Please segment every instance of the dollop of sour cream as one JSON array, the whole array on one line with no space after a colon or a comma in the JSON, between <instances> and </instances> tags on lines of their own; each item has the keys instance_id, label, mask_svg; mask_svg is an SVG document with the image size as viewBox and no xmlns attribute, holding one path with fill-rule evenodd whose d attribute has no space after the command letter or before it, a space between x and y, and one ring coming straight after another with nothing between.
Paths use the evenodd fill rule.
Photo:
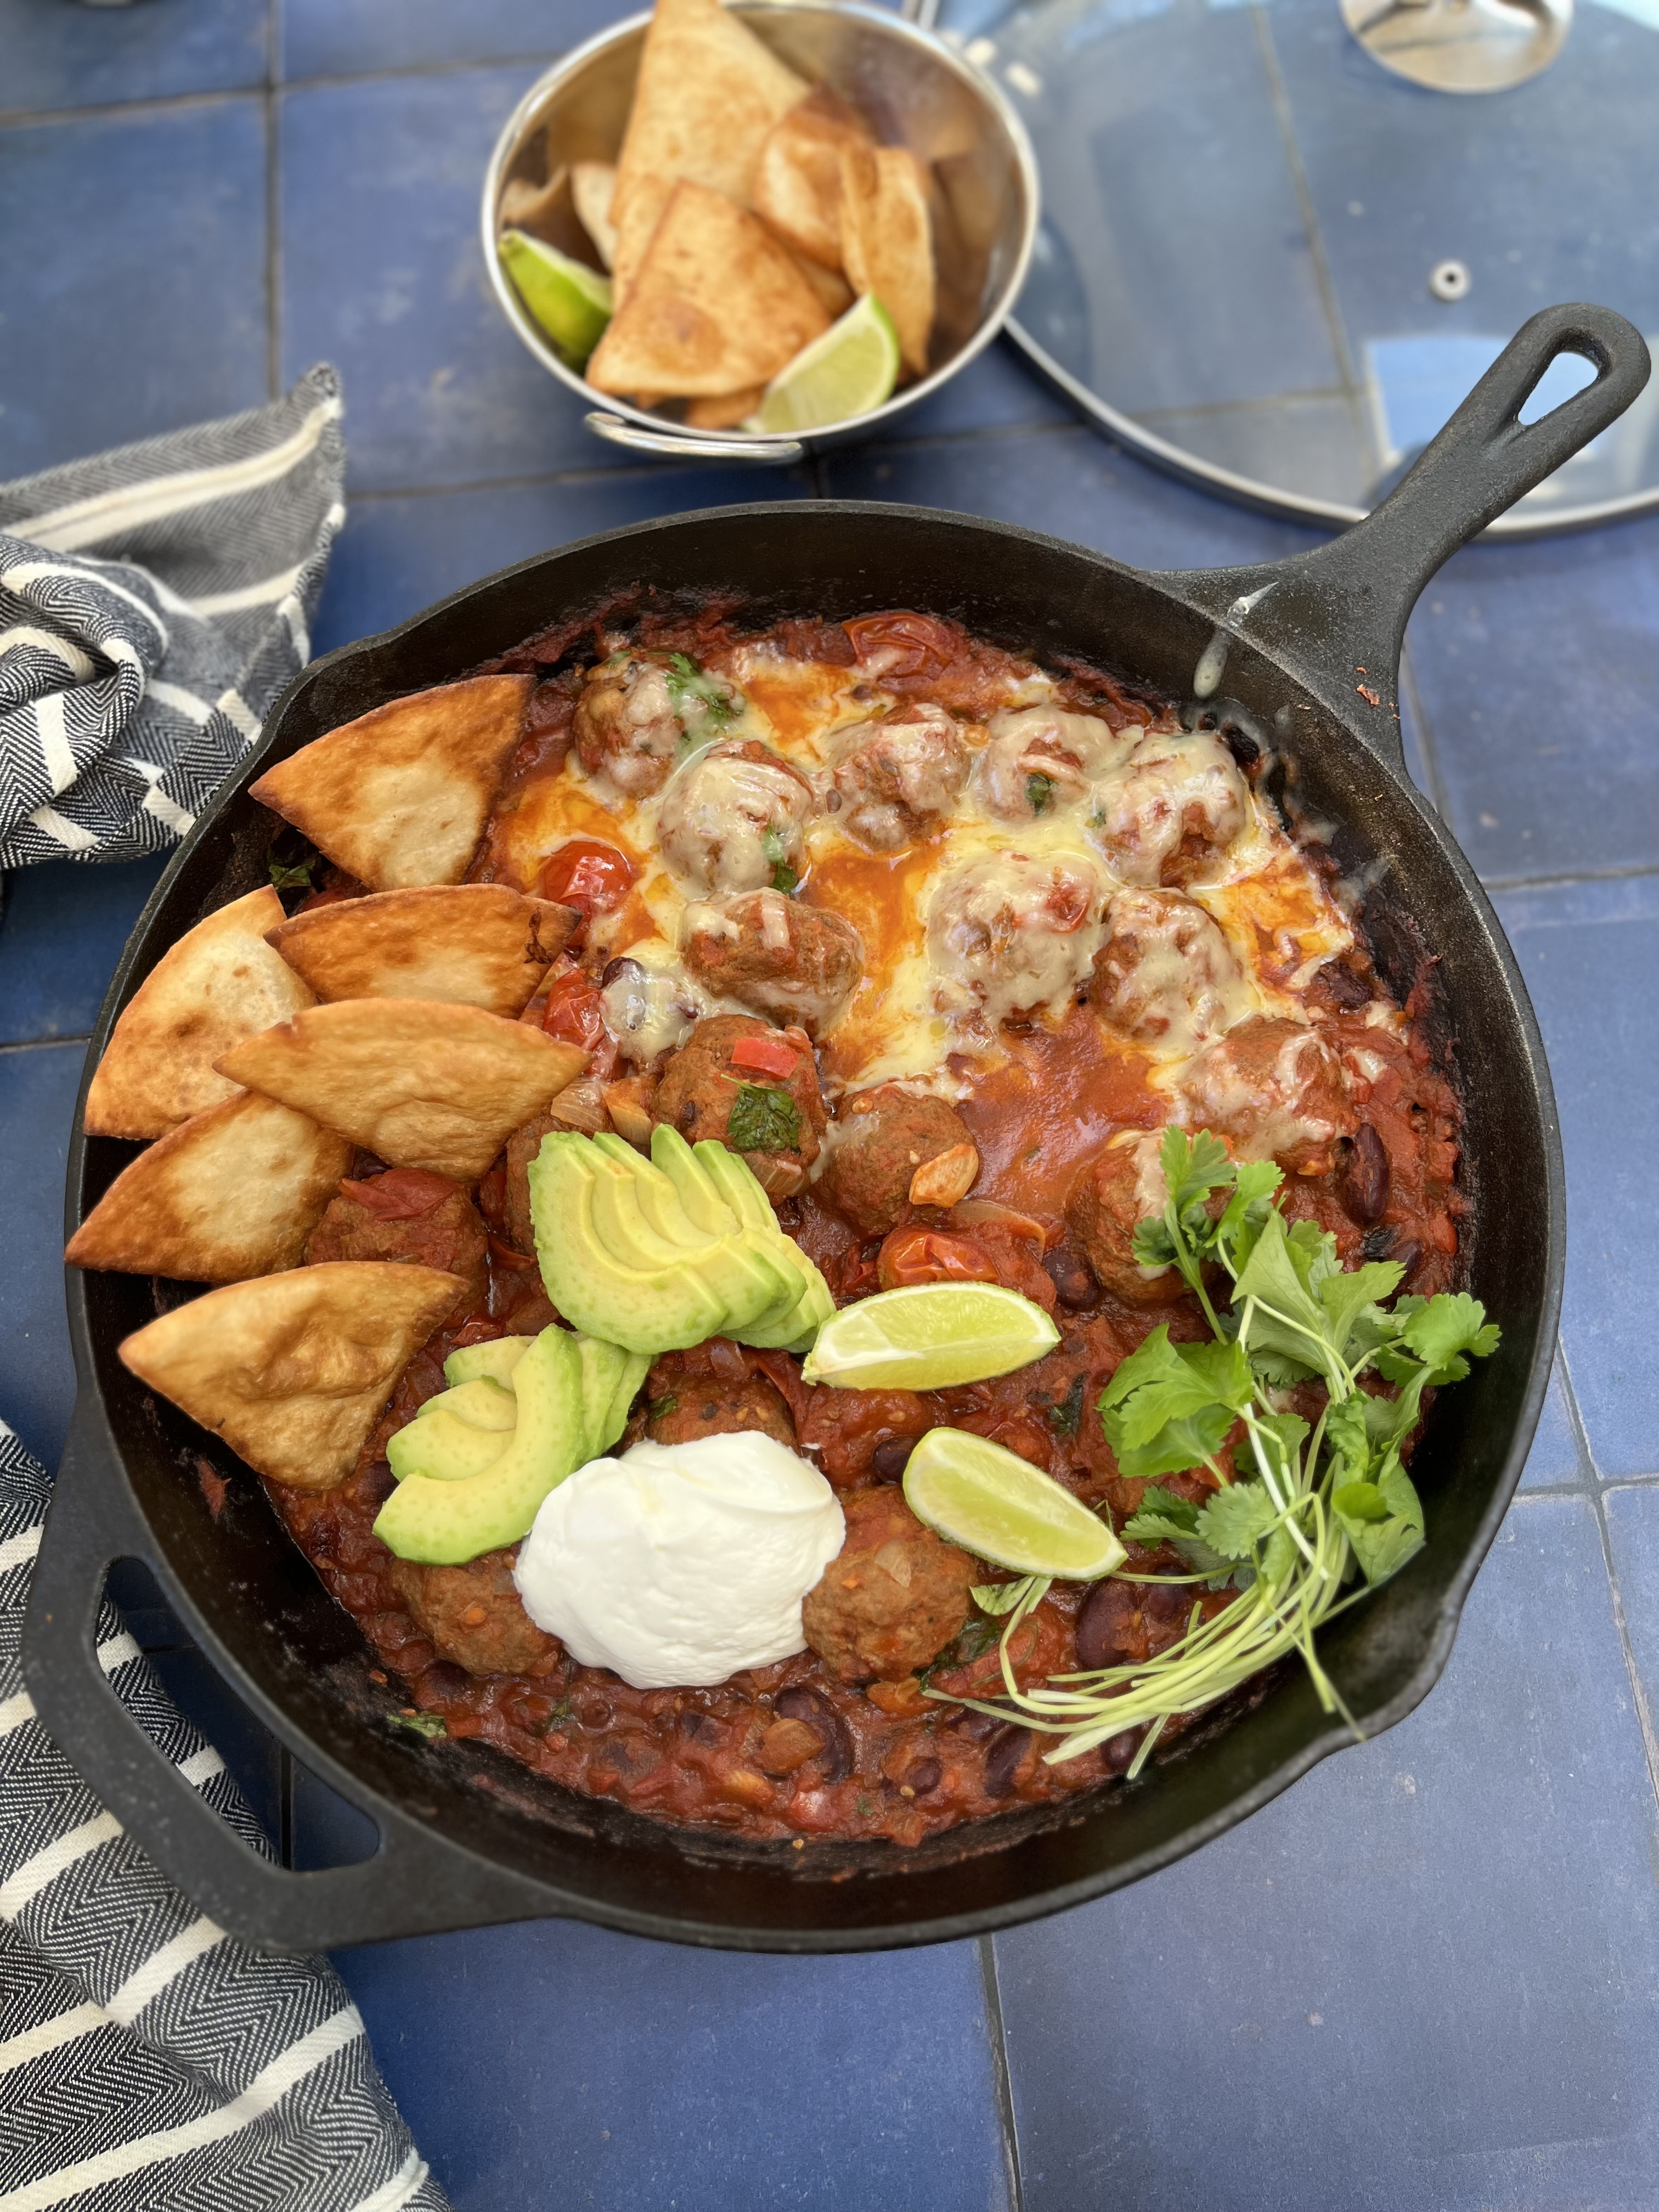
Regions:
<instances>
[{"instance_id":1,"label":"dollop of sour cream","mask_svg":"<svg viewBox=\"0 0 1659 2212\"><path fill-rule=\"evenodd\" d=\"M537 1625L559 1638L580 1664L609 1668L635 1688L713 1686L741 1669L774 1663L804 1649L801 1601L844 1543L844 1516L828 1482L808 1462L764 1433L744 1431L665 1447L642 1441L618 1457L592 1461L549 1494L519 1553L514 1576L525 1607Z\"/></svg>"}]
</instances>

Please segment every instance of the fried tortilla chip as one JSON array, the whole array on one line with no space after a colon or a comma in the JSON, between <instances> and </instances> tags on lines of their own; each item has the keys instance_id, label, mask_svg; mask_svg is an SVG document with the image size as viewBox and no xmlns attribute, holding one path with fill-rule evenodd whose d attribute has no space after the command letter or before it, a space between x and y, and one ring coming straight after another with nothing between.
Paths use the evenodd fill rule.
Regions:
<instances>
[{"instance_id":1,"label":"fried tortilla chip","mask_svg":"<svg viewBox=\"0 0 1659 2212\"><path fill-rule=\"evenodd\" d=\"M613 164L592 161L581 161L571 164L569 174L570 192L574 212L607 270L614 267L617 234L611 216L617 175Z\"/></svg>"},{"instance_id":2,"label":"fried tortilla chip","mask_svg":"<svg viewBox=\"0 0 1659 2212\"><path fill-rule=\"evenodd\" d=\"M659 0L642 46L634 100L620 155L611 218L618 231L614 270L618 304L625 301L641 269L670 186L681 179L702 184L747 206L758 155L768 132L809 90L807 84L718 0Z\"/></svg>"},{"instance_id":3,"label":"fried tortilla chip","mask_svg":"<svg viewBox=\"0 0 1659 2212\"><path fill-rule=\"evenodd\" d=\"M73 1237L64 1256L74 1266L225 1284L298 1265L306 1239L351 1164L353 1146L304 1115L264 1097L244 1091L185 1121L147 1149L122 1172Z\"/></svg>"},{"instance_id":4,"label":"fried tortilla chip","mask_svg":"<svg viewBox=\"0 0 1659 2212\"><path fill-rule=\"evenodd\" d=\"M539 1113L586 1066L586 1054L533 1027L469 1006L392 998L346 1000L318 1006L238 1046L221 1066L233 1079L295 1109L393 1165L422 1167L462 1182L476 1182L490 1166L511 1131Z\"/></svg>"},{"instance_id":5,"label":"fried tortilla chip","mask_svg":"<svg viewBox=\"0 0 1659 2212\"><path fill-rule=\"evenodd\" d=\"M495 884L477 884L397 890L336 902L299 914L271 931L269 940L323 1002L357 999L414 999L467 1005L515 1018L536 991L548 966L562 951L580 919L576 910Z\"/></svg>"},{"instance_id":6,"label":"fried tortilla chip","mask_svg":"<svg viewBox=\"0 0 1659 2212\"><path fill-rule=\"evenodd\" d=\"M121 1343L120 1358L131 1372L203 1426L222 1437L255 1471L295 1488L319 1492L335 1487L350 1472L404 1366L453 1310L465 1288L459 1277L428 1267L392 1262L343 1261L305 1267L214 1291L160 1317Z\"/></svg>"},{"instance_id":7,"label":"fried tortilla chip","mask_svg":"<svg viewBox=\"0 0 1659 2212\"><path fill-rule=\"evenodd\" d=\"M652 390L691 398L723 396L769 381L803 347L829 326L829 319L792 258L757 220L718 192L699 184L678 184L627 301L611 323L586 368L587 381L600 391L625 393Z\"/></svg>"},{"instance_id":8,"label":"fried tortilla chip","mask_svg":"<svg viewBox=\"0 0 1659 2212\"><path fill-rule=\"evenodd\" d=\"M765 386L757 386L733 393L692 399L685 407L684 419L688 428L714 431L738 426L757 409L764 395Z\"/></svg>"},{"instance_id":9,"label":"fried tortilla chip","mask_svg":"<svg viewBox=\"0 0 1659 2212\"><path fill-rule=\"evenodd\" d=\"M857 294L873 293L893 319L905 366L919 377L927 373L928 341L935 313L935 278L926 172L918 159L902 148L842 145L841 240L846 275Z\"/></svg>"},{"instance_id":10,"label":"fried tortilla chip","mask_svg":"<svg viewBox=\"0 0 1659 2212\"><path fill-rule=\"evenodd\" d=\"M832 323L852 306L855 295L845 279L839 273L792 252L794 264L809 284Z\"/></svg>"},{"instance_id":11,"label":"fried tortilla chip","mask_svg":"<svg viewBox=\"0 0 1659 2212\"><path fill-rule=\"evenodd\" d=\"M839 275L842 266L841 236L841 151L844 145L870 145L870 137L851 109L828 87L820 87L782 118L768 135L759 155L752 190L753 208L797 254Z\"/></svg>"},{"instance_id":12,"label":"fried tortilla chip","mask_svg":"<svg viewBox=\"0 0 1659 2212\"><path fill-rule=\"evenodd\" d=\"M459 882L473 854L503 769L520 735L526 702L535 681L530 677L495 674L419 692L381 707L313 742L266 772L252 787L252 796L295 825L335 864L374 890Z\"/></svg>"},{"instance_id":13,"label":"fried tortilla chip","mask_svg":"<svg viewBox=\"0 0 1659 2212\"><path fill-rule=\"evenodd\" d=\"M234 1096L236 1085L215 1072L215 1063L232 1045L315 1003L312 991L265 942L265 933L284 919L276 890L266 885L220 909L188 932L167 951L122 1012L92 1079L86 1104L85 1127L88 1133L137 1139L157 1138L191 1116Z\"/></svg>"}]
</instances>

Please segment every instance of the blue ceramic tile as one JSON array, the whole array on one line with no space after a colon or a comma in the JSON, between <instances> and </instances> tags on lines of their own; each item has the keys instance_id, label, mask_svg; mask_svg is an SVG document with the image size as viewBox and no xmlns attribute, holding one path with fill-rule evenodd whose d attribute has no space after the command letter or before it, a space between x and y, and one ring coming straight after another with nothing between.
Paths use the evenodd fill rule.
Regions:
<instances>
[{"instance_id":1,"label":"blue ceramic tile","mask_svg":"<svg viewBox=\"0 0 1659 2212\"><path fill-rule=\"evenodd\" d=\"M1647 1486L1609 1488L1603 1496L1615 1580L1637 1679L1651 1725L1659 1711L1659 1488Z\"/></svg>"},{"instance_id":2,"label":"blue ceramic tile","mask_svg":"<svg viewBox=\"0 0 1659 2212\"><path fill-rule=\"evenodd\" d=\"M359 1863L379 1847L379 1832L374 1821L327 1786L296 1758L290 1763L290 1863L301 1872Z\"/></svg>"},{"instance_id":3,"label":"blue ceramic tile","mask_svg":"<svg viewBox=\"0 0 1659 2212\"><path fill-rule=\"evenodd\" d=\"M535 73L520 69L462 71L302 89L285 94L281 103L282 343L285 376L293 377L319 359L332 360L343 374L349 476L356 487L398 489L538 475L576 466L597 470L629 457L592 438L582 423L586 407L530 355L507 322L489 287L477 228L483 175L498 130Z\"/></svg>"},{"instance_id":4,"label":"blue ceramic tile","mask_svg":"<svg viewBox=\"0 0 1659 2212\"><path fill-rule=\"evenodd\" d=\"M109 866L90 866L62 860L15 872L7 880L5 908L0 915L0 1044L88 1035L114 967L140 911L166 864L165 856Z\"/></svg>"},{"instance_id":5,"label":"blue ceramic tile","mask_svg":"<svg viewBox=\"0 0 1659 2212\"><path fill-rule=\"evenodd\" d=\"M179 1709L222 1756L227 1768L272 1846L280 1849L282 1832L281 1748L273 1736L249 1713L198 1650L187 1649L151 1652L151 1662L162 1685Z\"/></svg>"},{"instance_id":6,"label":"blue ceramic tile","mask_svg":"<svg viewBox=\"0 0 1659 2212\"><path fill-rule=\"evenodd\" d=\"M281 21L284 76L289 78L376 74L434 64L499 61L559 53L636 9L620 0L284 0Z\"/></svg>"},{"instance_id":7,"label":"blue ceramic tile","mask_svg":"<svg viewBox=\"0 0 1659 2212\"><path fill-rule=\"evenodd\" d=\"M917 447L870 447L831 454L825 465L826 489L836 496L893 500L990 516L1080 542L1133 565L1148 568L1224 565L1275 559L1320 542L1319 533L1222 502L1129 457L1091 430L1069 428L945 441Z\"/></svg>"},{"instance_id":8,"label":"blue ceramic tile","mask_svg":"<svg viewBox=\"0 0 1659 2212\"><path fill-rule=\"evenodd\" d=\"M107 447L258 404L267 398L264 137L260 101L246 98L155 112L15 126L0 132L0 206L27 214L0 223L0 477L21 475Z\"/></svg>"},{"instance_id":9,"label":"blue ceramic tile","mask_svg":"<svg viewBox=\"0 0 1659 2212\"><path fill-rule=\"evenodd\" d=\"M1558 1097L1566 1155L1570 1231L1563 1337L1592 1457L1603 1477L1659 1471L1659 1379L1651 1354L1651 1319L1659 1304L1659 1254L1654 1246L1651 1160L1659 1144L1659 1025L1655 1019L1654 977L1659 971L1659 881L1651 878L1527 890L1506 895L1498 902L1539 1014Z\"/></svg>"},{"instance_id":10,"label":"blue ceramic tile","mask_svg":"<svg viewBox=\"0 0 1659 2212\"><path fill-rule=\"evenodd\" d=\"M1578 1445L1567 1402L1565 1370L1558 1352L1542 1413L1522 1479L1522 1489L1578 1483L1582 1475Z\"/></svg>"},{"instance_id":11,"label":"blue ceramic tile","mask_svg":"<svg viewBox=\"0 0 1659 2212\"><path fill-rule=\"evenodd\" d=\"M0 81L0 112L39 112L249 88L264 82L267 52L267 0L143 0L143 4L121 9L64 5L64 0L0 0L0 52L6 63Z\"/></svg>"},{"instance_id":12,"label":"blue ceramic tile","mask_svg":"<svg viewBox=\"0 0 1659 2212\"><path fill-rule=\"evenodd\" d=\"M322 652L400 622L443 595L510 563L607 528L707 506L804 495L805 483L795 471L664 468L599 478L362 501L355 505L335 551L314 633L315 651Z\"/></svg>"},{"instance_id":13,"label":"blue ceramic tile","mask_svg":"<svg viewBox=\"0 0 1659 2212\"><path fill-rule=\"evenodd\" d=\"M975 431L1066 423L1075 419L1071 404L1030 364L1010 339L998 339L934 396L897 419L885 443L957 434Z\"/></svg>"},{"instance_id":14,"label":"blue ceramic tile","mask_svg":"<svg viewBox=\"0 0 1659 2212\"><path fill-rule=\"evenodd\" d=\"M859 1960L794 1960L692 1951L557 1923L535 1923L343 1953L335 1959L365 2017L376 2058L456 2212L540 2212L568 2205L617 2212L765 2212L808 2205L850 2212L998 2212L1008 2203L976 1948L966 1944Z\"/></svg>"},{"instance_id":15,"label":"blue ceramic tile","mask_svg":"<svg viewBox=\"0 0 1659 2212\"><path fill-rule=\"evenodd\" d=\"M1659 1972L1659 1902L1652 1874L1655 1808L1589 1499L1564 1497L1517 1504L1477 1583L1443 1681L1415 1715L1376 1742L1339 1754L1252 1821L1164 1875L1098 1905L996 1942L1027 2212L1120 2207L1150 2212L1563 2212L1650 2204L1659 2160L1659 2039L1651 1994Z\"/></svg>"},{"instance_id":16,"label":"blue ceramic tile","mask_svg":"<svg viewBox=\"0 0 1659 2212\"><path fill-rule=\"evenodd\" d=\"M1482 546L1461 554L1429 586L1409 627L1410 653L1445 783L1452 826L1479 872L1489 878L1537 878L1659 863L1659 744L1655 744L1654 678L1659 661L1659 520L1644 520L1613 528L1516 546Z\"/></svg>"},{"instance_id":17,"label":"blue ceramic tile","mask_svg":"<svg viewBox=\"0 0 1659 2212\"><path fill-rule=\"evenodd\" d=\"M84 1058L82 1045L0 1049L0 1414L50 1470L56 1468L67 1427L75 1388L63 1296L63 1208L68 1138Z\"/></svg>"}]
</instances>

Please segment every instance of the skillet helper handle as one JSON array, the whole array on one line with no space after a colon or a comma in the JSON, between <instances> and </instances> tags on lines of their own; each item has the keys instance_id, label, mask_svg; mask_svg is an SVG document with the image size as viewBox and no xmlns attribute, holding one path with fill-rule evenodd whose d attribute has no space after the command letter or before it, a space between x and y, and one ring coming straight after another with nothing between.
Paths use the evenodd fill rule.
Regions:
<instances>
[{"instance_id":1,"label":"skillet helper handle","mask_svg":"<svg viewBox=\"0 0 1659 2212\"><path fill-rule=\"evenodd\" d=\"M358 1865L297 1874L254 1853L232 1831L141 1727L116 1694L99 1662L96 1623L111 1563L131 1556L155 1567L154 1547L109 1441L94 1416L78 1406L47 1515L31 1586L21 1653L23 1678L42 1724L83 1780L165 1874L232 1936L260 1950L311 1951L458 1923L453 1906L458 1895L476 1909L462 1917L470 1925L545 1913L548 1907L508 1876L377 1801L373 1811L380 1847Z\"/></svg>"},{"instance_id":2,"label":"skillet helper handle","mask_svg":"<svg viewBox=\"0 0 1659 2212\"><path fill-rule=\"evenodd\" d=\"M639 428L617 415L595 410L585 417L587 427L607 441L634 451L681 461L728 460L764 466L781 466L796 463L805 457L806 448L800 441L786 437L723 438L694 432L651 431Z\"/></svg>"},{"instance_id":3,"label":"skillet helper handle","mask_svg":"<svg viewBox=\"0 0 1659 2212\"><path fill-rule=\"evenodd\" d=\"M1644 388L1651 364L1641 334L1619 313L1597 305L1573 304L1545 308L1527 322L1387 499L1346 532L1304 556L1266 568L1188 573L1162 579L1222 625L1215 646L1200 666L1224 662L1227 630L1261 646L1395 766L1401 759L1395 696L1401 648L1407 618L1422 589L1448 557L1617 420ZM1522 425L1518 414L1549 367L1562 354L1577 354L1595 364L1596 379L1539 420Z\"/></svg>"}]
</instances>

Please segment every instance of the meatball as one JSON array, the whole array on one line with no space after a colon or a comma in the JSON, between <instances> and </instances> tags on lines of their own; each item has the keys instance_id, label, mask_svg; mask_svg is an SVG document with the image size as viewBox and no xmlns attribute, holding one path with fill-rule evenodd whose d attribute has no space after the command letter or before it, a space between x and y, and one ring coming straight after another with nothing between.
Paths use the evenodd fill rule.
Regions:
<instances>
[{"instance_id":1,"label":"meatball","mask_svg":"<svg viewBox=\"0 0 1659 2212\"><path fill-rule=\"evenodd\" d=\"M802 1602L803 1625L808 1646L842 1682L900 1678L925 1668L959 1634L969 1615L969 1590L981 1571L974 1558L924 1528L892 1486L853 1492L842 1499L847 1528L842 1549Z\"/></svg>"},{"instance_id":2,"label":"meatball","mask_svg":"<svg viewBox=\"0 0 1659 2212\"><path fill-rule=\"evenodd\" d=\"M504 1207L507 1240L517 1252L529 1255L535 1249L528 1181L528 1168L538 1155L544 1137L562 1125L555 1121L550 1115L544 1113L512 1133L504 1152L506 1178Z\"/></svg>"},{"instance_id":3,"label":"meatball","mask_svg":"<svg viewBox=\"0 0 1659 2212\"><path fill-rule=\"evenodd\" d=\"M1316 1032L1286 1018L1257 1016L1239 1024L1190 1064L1182 1079L1194 1122L1227 1138L1244 1157L1274 1159L1290 1171L1310 1176L1330 1171L1338 1138L1353 1133L1358 1120L1346 1092L1340 1061Z\"/></svg>"},{"instance_id":4,"label":"meatball","mask_svg":"<svg viewBox=\"0 0 1659 2212\"><path fill-rule=\"evenodd\" d=\"M637 1066L644 1066L684 1043L702 1010L700 996L679 968L649 966L629 954L611 959L600 976L602 1017L606 1031L615 1039L619 1056Z\"/></svg>"},{"instance_id":5,"label":"meatball","mask_svg":"<svg viewBox=\"0 0 1659 2212\"><path fill-rule=\"evenodd\" d=\"M650 1441L667 1447L717 1435L758 1431L793 1450L796 1449L796 1431L786 1401L774 1385L761 1376L750 1376L740 1383L689 1374L672 1355L655 1364L647 1382L646 1436Z\"/></svg>"},{"instance_id":6,"label":"meatball","mask_svg":"<svg viewBox=\"0 0 1659 2212\"><path fill-rule=\"evenodd\" d=\"M884 1086L854 1096L841 1105L828 1159L818 1184L819 1193L866 1237L885 1236L908 1212L910 1182L918 1166L954 1148L973 1143L965 1122L944 1100Z\"/></svg>"},{"instance_id":7,"label":"meatball","mask_svg":"<svg viewBox=\"0 0 1659 2212\"><path fill-rule=\"evenodd\" d=\"M1028 822L1082 799L1091 785L1127 757L1141 732L1138 726L1121 736L1098 716L1066 712L1048 706L1003 711L990 720L988 742L978 762L975 780L987 810L1006 820Z\"/></svg>"},{"instance_id":8,"label":"meatball","mask_svg":"<svg viewBox=\"0 0 1659 2212\"><path fill-rule=\"evenodd\" d=\"M467 1305L483 1304L487 1291L487 1233L483 1221L465 1188L446 1177L421 1169L398 1168L368 1179L344 1181L311 1233L305 1248L305 1264L345 1261L402 1261L441 1269L460 1276L468 1286Z\"/></svg>"},{"instance_id":9,"label":"meatball","mask_svg":"<svg viewBox=\"0 0 1659 2212\"><path fill-rule=\"evenodd\" d=\"M1159 732L1143 735L1126 761L1098 788L1092 822L1114 871L1125 881L1146 887L1188 885L1214 875L1227 848L1243 829L1249 817L1249 788L1224 742L1210 732Z\"/></svg>"},{"instance_id":10,"label":"meatball","mask_svg":"<svg viewBox=\"0 0 1659 2212\"><path fill-rule=\"evenodd\" d=\"M1159 1155L1162 1131L1120 1133L1080 1171L1068 1195L1065 1215L1100 1284L1128 1304L1160 1304L1181 1297L1185 1285L1174 1266L1147 1269L1135 1260L1132 1241L1139 1221L1162 1213L1169 1199Z\"/></svg>"},{"instance_id":11,"label":"meatball","mask_svg":"<svg viewBox=\"0 0 1659 2212\"><path fill-rule=\"evenodd\" d=\"M816 810L816 794L809 779L759 743L751 740L716 747L684 767L665 793L659 823L659 848L670 868L693 892L704 896L770 888L792 890L807 870L804 826Z\"/></svg>"},{"instance_id":12,"label":"meatball","mask_svg":"<svg viewBox=\"0 0 1659 2212\"><path fill-rule=\"evenodd\" d=\"M406 1609L443 1656L477 1675L527 1673L560 1655L558 1640L538 1627L525 1611L513 1577L517 1547L491 1552L460 1565L437 1565L399 1559L392 1560L389 1577Z\"/></svg>"},{"instance_id":13,"label":"meatball","mask_svg":"<svg viewBox=\"0 0 1659 2212\"><path fill-rule=\"evenodd\" d=\"M693 904L686 909L681 945L687 969L711 994L738 1000L781 1022L796 1021L812 1037L826 1033L845 1009L863 975L863 948L857 933L839 915L799 903L772 889L727 896L715 902Z\"/></svg>"},{"instance_id":14,"label":"meatball","mask_svg":"<svg viewBox=\"0 0 1659 2212\"><path fill-rule=\"evenodd\" d=\"M711 1138L741 1152L773 1195L786 1195L791 1181L797 1190L818 1155L827 1121L809 1042L799 1030L781 1033L759 1019L745 1016L715 1016L698 1023L684 1048L670 1059L652 1102L653 1121L671 1123L691 1143ZM781 1039L796 1044L797 1064L784 1079L733 1063L733 1053L744 1038ZM742 1141L757 1129L771 1139L765 1144ZM739 1115L736 1132L731 1127L734 1108Z\"/></svg>"},{"instance_id":15,"label":"meatball","mask_svg":"<svg viewBox=\"0 0 1659 2212\"><path fill-rule=\"evenodd\" d=\"M959 1018L980 1018L991 1029L1002 1019L1042 1008L1060 1014L1086 978L1099 944L1107 886L1096 864L1082 854L1062 854L1041 860L1008 852L973 862L942 882L931 900L927 919L928 951L940 981L937 992L941 1009Z\"/></svg>"},{"instance_id":16,"label":"meatball","mask_svg":"<svg viewBox=\"0 0 1659 2212\"><path fill-rule=\"evenodd\" d=\"M592 668L574 710L573 732L579 759L588 775L607 779L618 791L636 798L658 791L666 781L684 739L696 744L742 704L730 685L696 669L685 657L650 651L623 651Z\"/></svg>"},{"instance_id":17,"label":"meatball","mask_svg":"<svg viewBox=\"0 0 1659 2212\"><path fill-rule=\"evenodd\" d=\"M1143 1046L1189 1055L1221 1035L1250 1007L1251 995L1237 958L1219 927L1200 905L1176 893L1127 888L1113 895L1106 911L1106 940L1096 958L1089 996L1098 1015L1122 1036Z\"/></svg>"},{"instance_id":18,"label":"meatball","mask_svg":"<svg viewBox=\"0 0 1659 2212\"><path fill-rule=\"evenodd\" d=\"M850 836L876 851L894 851L931 833L951 811L969 773L969 755L952 719L942 709L927 702L903 708L880 723L859 726L843 737L834 773L835 789L845 811L842 822Z\"/></svg>"}]
</instances>

